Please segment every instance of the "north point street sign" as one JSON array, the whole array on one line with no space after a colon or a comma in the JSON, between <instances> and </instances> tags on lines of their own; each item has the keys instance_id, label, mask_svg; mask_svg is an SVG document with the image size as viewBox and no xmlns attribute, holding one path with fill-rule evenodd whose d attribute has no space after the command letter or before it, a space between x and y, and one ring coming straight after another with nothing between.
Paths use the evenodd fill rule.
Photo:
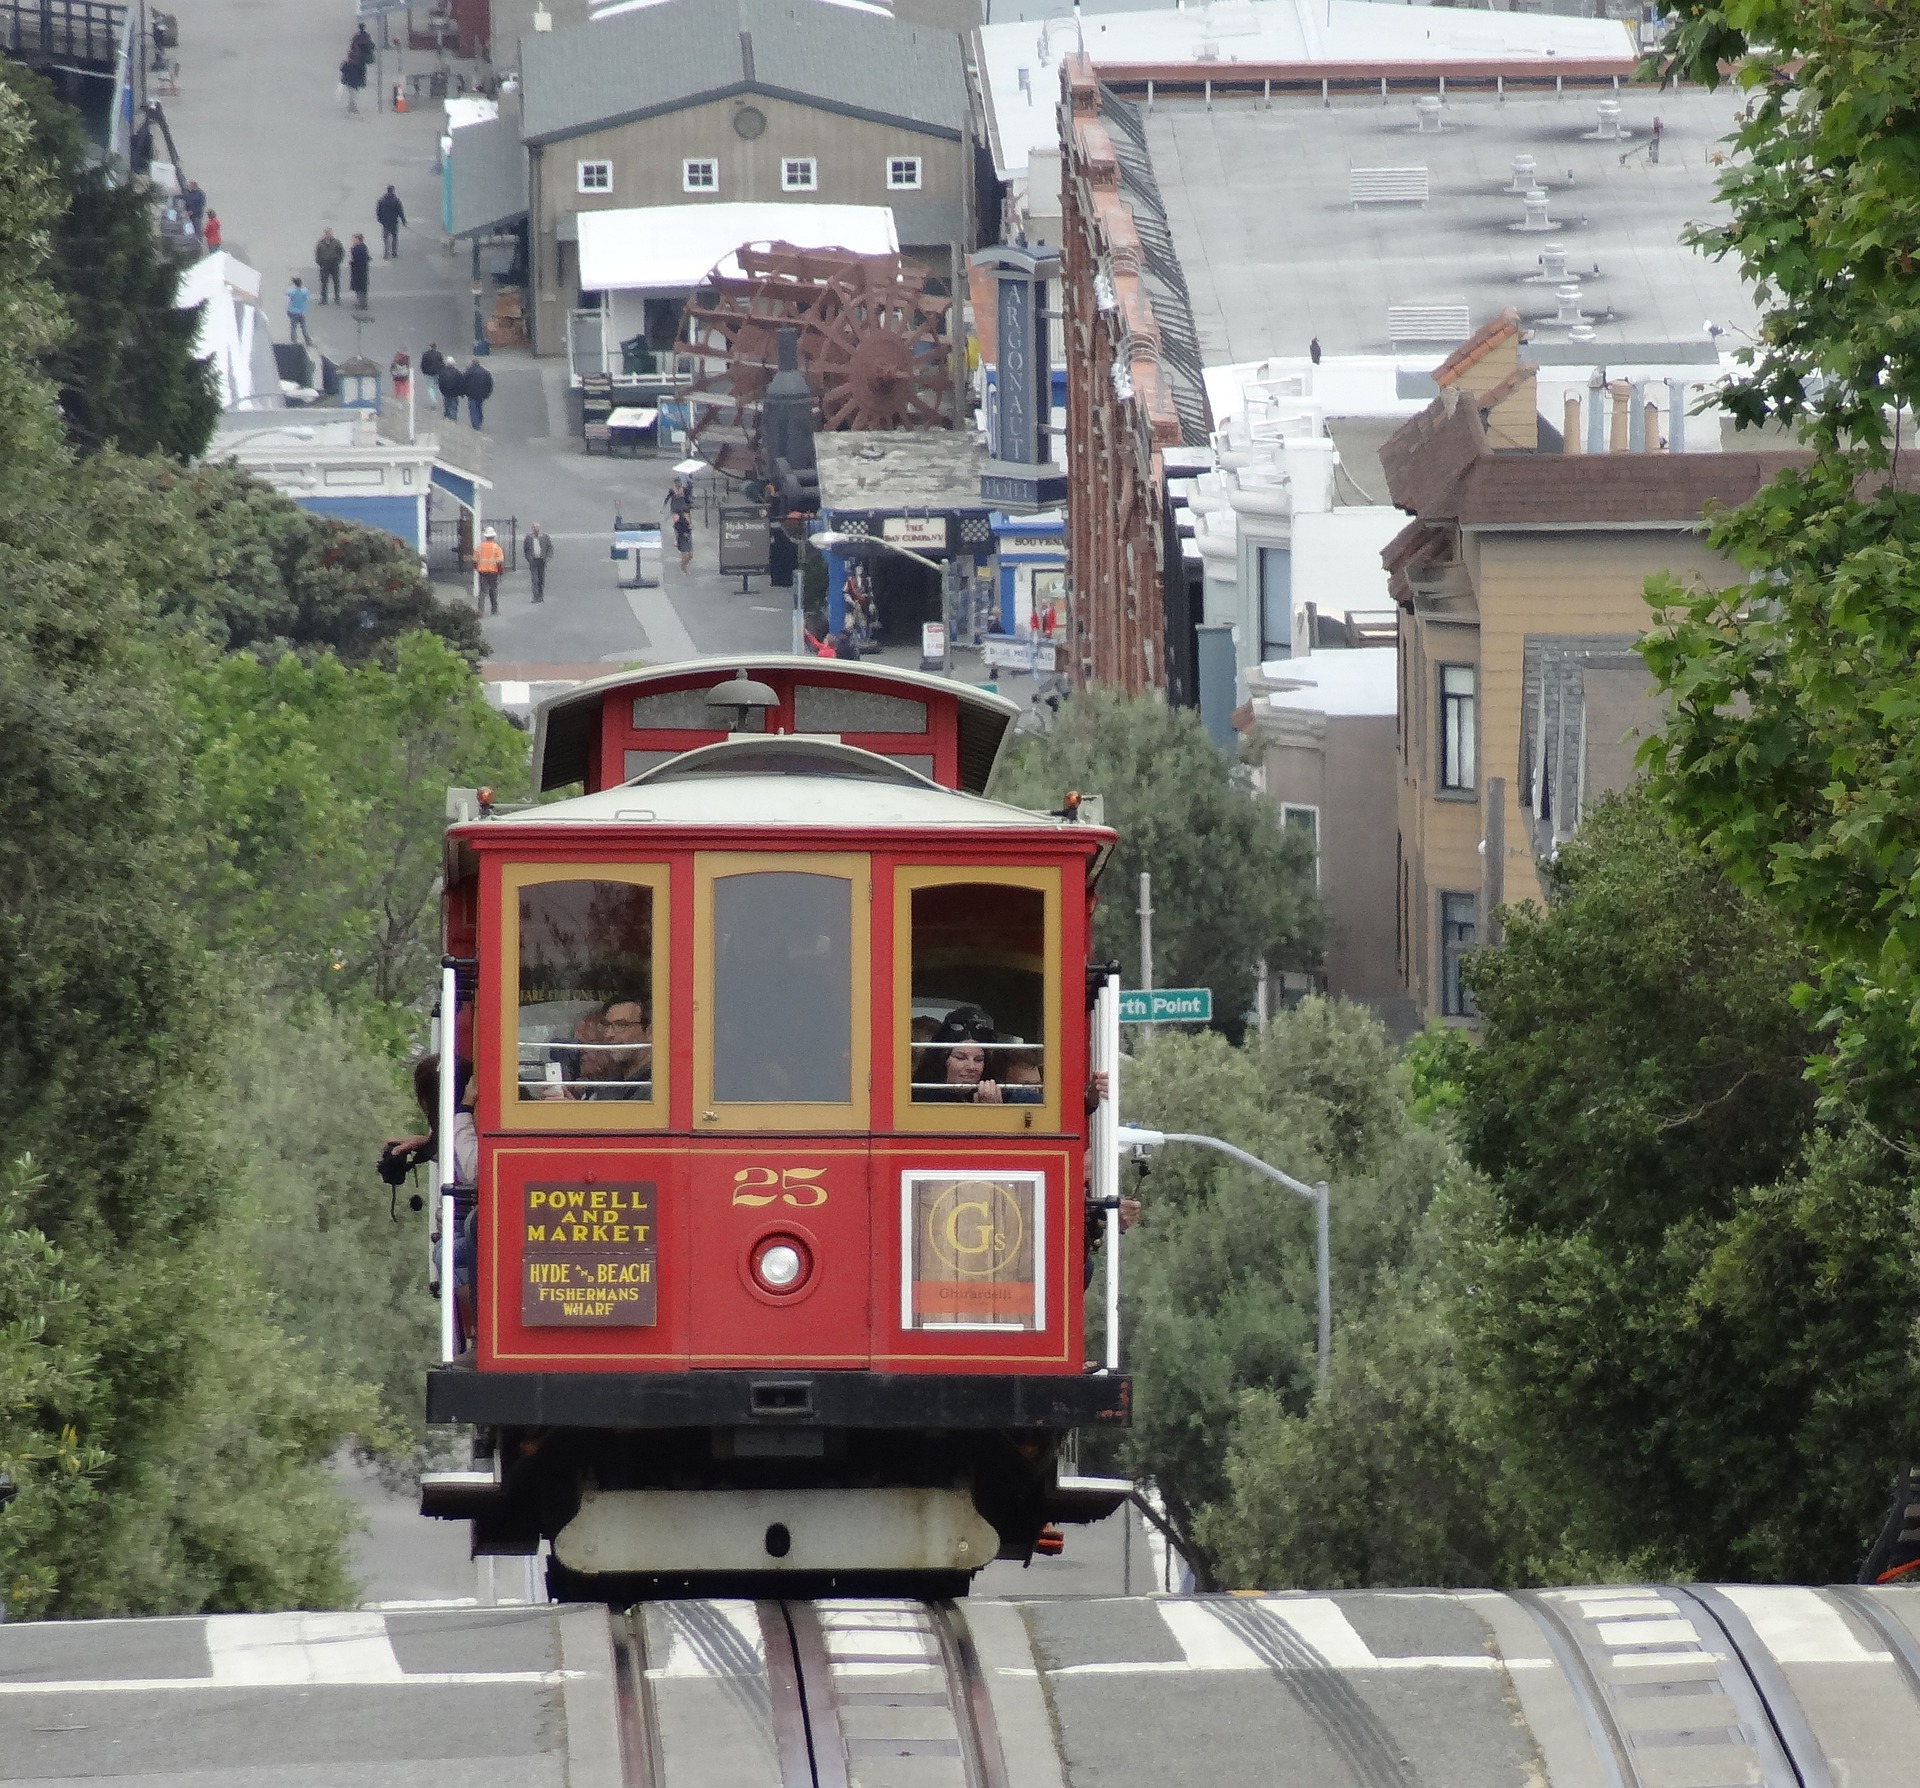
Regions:
<instances>
[{"instance_id":1,"label":"north point street sign","mask_svg":"<svg viewBox=\"0 0 1920 1788\"><path fill-rule=\"evenodd\" d=\"M1122 1023L1151 1023L1166 1022L1205 1023L1211 1021L1211 990L1204 988L1183 989L1123 990L1119 996L1119 1018Z\"/></svg>"}]
</instances>

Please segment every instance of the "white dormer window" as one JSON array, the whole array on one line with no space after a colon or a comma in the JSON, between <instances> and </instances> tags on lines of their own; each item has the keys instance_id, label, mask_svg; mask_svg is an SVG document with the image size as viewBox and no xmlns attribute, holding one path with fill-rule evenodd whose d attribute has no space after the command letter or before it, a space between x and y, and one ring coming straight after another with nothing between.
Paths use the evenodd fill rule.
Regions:
<instances>
[{"instance_id":1,"label":"white dormer window","mask_svg":"<svg viewBox=\"0 0 1920 1788\"><path fill-rule=\"evenodd\" d=\"M582 194L599 194L610 193L612 184L612 171L611 162L607 160L584 160L577 163L577 191Z\"/></svg>"},{"instance_id":2,"label":"white dormer window","mask_svg":"<svg viewBox=\"0 0 1920 1788\"><path fill-rule=\"evenodd\" d=\"M922 161L918 156L897 156L889 158L887 165L887 187L891 190L919 190L922 185Z\"/></svg>"},{"instance_id":3,"label":"white dormer window","mask_svg":"<svg viewBox=\"0 0 1920 1788\"><path fill-rule=\"evenodd\" d=\"M712 193L718 191L718 162L713 157L683 160L683 190L690 193Z\"/></svg>"},{"instance_id":4,"label":"white dormer window","mask_svg":"<svg viewBox=\"0 0 1920 1788\"><path fill-rule=\"evenodd\" d=\"M813 192L817 190L817 163L814 157L789 157L782 160L782 190L789 192Z\"/></svg>"}]
</instances>

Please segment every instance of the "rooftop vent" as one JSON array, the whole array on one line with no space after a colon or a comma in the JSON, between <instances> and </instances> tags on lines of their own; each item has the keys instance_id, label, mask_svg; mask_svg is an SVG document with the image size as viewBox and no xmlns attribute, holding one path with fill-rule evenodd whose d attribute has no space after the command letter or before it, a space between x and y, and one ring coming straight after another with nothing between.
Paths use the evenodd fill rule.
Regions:
<instances>
[{"instance_id":1,"label":"rooftop vent","mask_svg":"<svg viewBox=\"0 0 1920 1788\"><path fill-rule=\"evenodd\" d=\"M1618 98L1609 97L1599 101L1597 106L1598 118L1597 128L1589 134L1587 140L1604 141L1619 141L1628 140L1632 134L1622 127L1622 106Z\"/></svg>"},{"instance_id":2,"label":"rooftop vent","mask_svg":"<svg viewBox=\"0 0 1920 1788\"><path fill-rule=\"evenodd\" d=\"M1417 131L1423 134L1438 133L1443 130L1442 113L1442 101L1436 95L1424 95L1414 101Z\"/></svg>"},{"instance_id":3,"label":"rooftop vent","mask_svg":"<svg viewBox=\"0 0 1920 1788\"><path fill-rule=\"evenodd\" d=\"M1536 158L1527 154L1520 154L1513 157L1511 182L1505 190L1516 195L1524 194L1535 185Z\"/></svg>"},{"instance_id":4,"label":"rooftop vent","mask_svg":"<svg viewBox=\"0 0 1920 1788\"><path fill-rule=\"evenodd\" d=\"M1534 185L1523 196L1523 221L1510 227L1526 232L1540 233L1558 230L1561 226L1548 216L1548 195L1544 189Z\"/></svg>"}]
</instances>

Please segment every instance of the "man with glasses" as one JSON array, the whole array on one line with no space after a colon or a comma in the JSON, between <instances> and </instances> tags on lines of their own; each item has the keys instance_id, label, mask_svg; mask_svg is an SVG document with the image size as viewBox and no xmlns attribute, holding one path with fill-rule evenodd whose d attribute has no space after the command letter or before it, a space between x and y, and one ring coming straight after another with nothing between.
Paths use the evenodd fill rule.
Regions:
<instances>
[{"instance_id":1,"label":"man with glasses","mask_svg":"<svg viewBox=\"0 0 1920 1788\"><path fill-rule=\"evenodd\" d=\"M643 1100L651 1098L651 1032L644 1000L619 996L602 1004L583 1018L575 1034L580 1042L597 1046L579 1049L577 1070L568 1091L569 1097L585 1100Z\"/></svg>"}]
</instances>

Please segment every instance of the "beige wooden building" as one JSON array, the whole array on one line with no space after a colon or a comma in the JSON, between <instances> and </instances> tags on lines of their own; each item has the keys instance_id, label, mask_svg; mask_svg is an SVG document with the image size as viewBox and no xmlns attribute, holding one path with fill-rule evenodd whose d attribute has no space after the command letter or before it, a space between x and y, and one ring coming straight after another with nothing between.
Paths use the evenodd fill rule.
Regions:
<instances>
[{"instance_id":1,"label":"beige wooden building","mask_svg":"<svg viewBox=\"0 0 1920 1788\"><path fill-rule=\"evenodd\" d=\"M1606 403L1610 452L1583 454L1579 396L1569 396L1563 433L1539 425L1532 365L1523 360L1518 320L1511 310L1469 339L1434 374L1441 394L1388 442L1381 456L1393 502L1415 518L1384 553L1399 614L1396 947L1403 984L1423 1017L1471 1023L1475 1015L1458 971L1466 952L1499 940L1489 917L1498 906L1542 897L1541 871L1595 800L1629 782L1640 741L1659 725L1659 709L1635 643L1649 624L1644 582L1661 571L1712 588L1738 582L1739 572L1707 548L1703 515L1709 504L1737 505L1799 453L1659 451L1657 427L1642 427L1655 450L1626 451L1628 386L1615 382L1583 400Z\"/></svg>"},{"instance_id":2,"label":"beige wooden building","mask_svg":"<svg viewBox=\"0 0 1920 1788\"><path fill-rule=\"evenodd\" d=\"M813 0L663 0L658 4L521 39L519 135L524 146L535 352L561 353L566 315L579 303L578 217L585 211L740 202L816 203L891 207L900 245L944 283L974 243L973 139L960 39L952 32ZM674 305L662 305L662 330Z\"/></svg>"}]
</instances>

